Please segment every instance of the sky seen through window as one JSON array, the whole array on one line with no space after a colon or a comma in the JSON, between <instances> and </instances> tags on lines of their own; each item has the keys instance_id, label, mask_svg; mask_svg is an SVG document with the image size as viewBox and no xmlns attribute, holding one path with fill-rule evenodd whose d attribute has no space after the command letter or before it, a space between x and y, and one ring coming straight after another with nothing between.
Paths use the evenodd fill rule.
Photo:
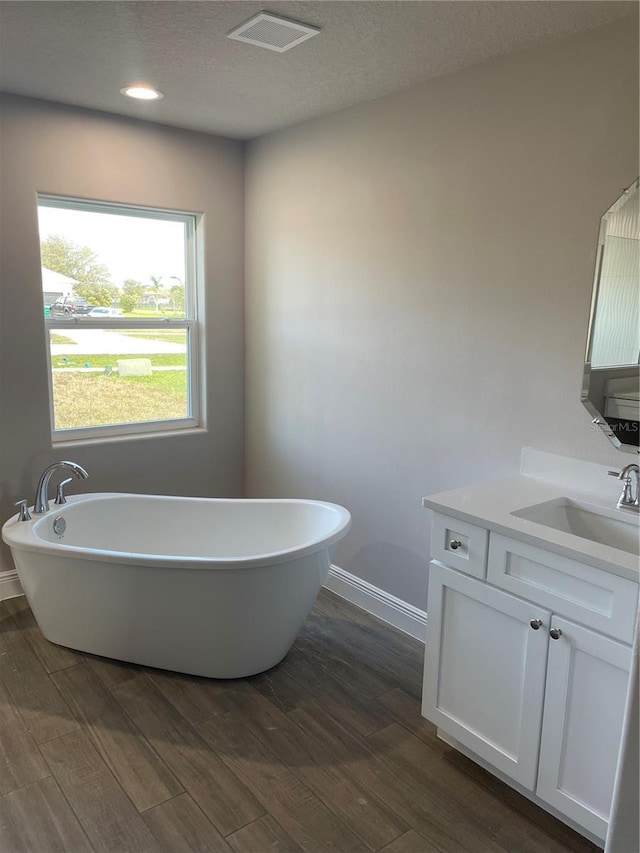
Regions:
<instances>
[{"instance_id":1,"label":"sky seen through window","mask_svg":"<svg viewBox=\"0 0 640 853\"><path fill-rule=\"evenodd\" d=\"M41 242L55 234L63 236L78 245L90 248L97 257L97 261L108 267L113 284L120 287L126 279L134 279L146 285L152 277L162 278L165 288L175 284L174 277L182 283L185 279L184 223L151 218L56 208L40 205L37 210Z\"/></svg>"}]
</instances>

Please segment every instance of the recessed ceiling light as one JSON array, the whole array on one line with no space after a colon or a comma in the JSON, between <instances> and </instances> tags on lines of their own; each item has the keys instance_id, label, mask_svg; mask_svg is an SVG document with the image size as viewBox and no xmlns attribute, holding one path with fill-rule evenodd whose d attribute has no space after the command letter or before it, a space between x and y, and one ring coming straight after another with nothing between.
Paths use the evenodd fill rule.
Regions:
<instances>
[{"instance_id":1,"label":"recessed ceiling light","mask_svg":"<svg viewBox=\"0 0 640 853\"><path fill-rule=\"evenodd\" d=\"M163 93L156 89L145 84L134 84L122 88L120 92L129 97L142 100L157 100L163 98Z\"/></svg>"}]
</instances>

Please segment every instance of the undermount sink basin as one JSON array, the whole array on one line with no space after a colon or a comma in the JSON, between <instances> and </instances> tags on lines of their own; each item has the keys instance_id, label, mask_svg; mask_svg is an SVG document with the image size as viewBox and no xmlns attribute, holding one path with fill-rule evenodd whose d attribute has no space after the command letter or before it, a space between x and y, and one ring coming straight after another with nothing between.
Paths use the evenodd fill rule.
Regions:
<instances>
[{"instance_id":1,"label":"undermount sink basin","mask_svg":"<svg viewBox=\"0 0 640 853\"><path fill-rule=\"evenodd\" d=\"M640 555L640 518L630 512L613 509L609 510L565 498L559 498L511 512L513 516L521 518L598 543L619 549L635 555Z\"/></svg>"}]
</instances>

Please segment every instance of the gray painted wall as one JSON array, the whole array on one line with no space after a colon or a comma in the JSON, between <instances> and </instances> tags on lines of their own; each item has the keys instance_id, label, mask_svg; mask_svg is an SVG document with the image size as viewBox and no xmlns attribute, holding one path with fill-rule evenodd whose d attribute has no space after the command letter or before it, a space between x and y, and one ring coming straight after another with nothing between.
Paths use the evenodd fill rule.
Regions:
<instances>
[{"instance_id":1,"label":"gray painted wall","mask_svg":"<svg viewBox=\"0 0 640 853\"><path fill-rule=\"evenodd\" d=\"M92 479L73 489L88 491L119 490L151 493L240 496L244 488L243 179L243 145L209 136L26 99L6 97L1 100L0 218L0 518L7 519L13 512L12 501L25 496L32 500L38 475L54 459L71 458L85 465ZM208 387L207 432L119 440L52 449L49 414L36 201L36 191L200 212L205 214L206 306L206 379ZM13 568L6 548L1 554L0 570Z\"/></svg>"},{"instance_id":2,"label":"gray painted wall","mask_svg":"<svg viewBox=\"0 0 640 853\"><path fill-rule=\"evenodd\" d=\"M246 173L247 489L251 495L294 495L335 500L353 511L353 529L339 547L334 561L343 568L419 607L425 607L429 516L420 503L422 495L517 471L521 447L528 446L614 466L623 459L593 427L579 399L599 218L638 173L638 32L627 21L463 71L258 140L249 146Z\"/></svg>"}]
</instances>

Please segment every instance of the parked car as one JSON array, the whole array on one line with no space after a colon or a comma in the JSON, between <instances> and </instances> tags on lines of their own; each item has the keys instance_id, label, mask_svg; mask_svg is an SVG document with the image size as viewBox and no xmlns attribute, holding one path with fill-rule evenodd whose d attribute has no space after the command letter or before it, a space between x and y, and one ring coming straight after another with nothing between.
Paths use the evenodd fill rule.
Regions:
<instances>
[{"instance_id":1,"label":"parked car","mask_svg":"<svg viewBox=\"0 0 640 853\"><path fill-rule=\"evenodd\" d=\"M85 298L79 297L62 297L53 302L50 306L49 311L49 316L54 317L61 317L80 316L89 313L95 306L89 304Z\"/></svg>"},{"instance_id":2,"label":"parked car","mask_svg":"<svg viewBox=\"0 0 640 853\"><path fill-rule=\"evenodd\" d=\"M105 307L92 307L88 312L86 316L90 318L120 317L122 316L122 312L118 309Z\"/></svg>"}]
</instances>

